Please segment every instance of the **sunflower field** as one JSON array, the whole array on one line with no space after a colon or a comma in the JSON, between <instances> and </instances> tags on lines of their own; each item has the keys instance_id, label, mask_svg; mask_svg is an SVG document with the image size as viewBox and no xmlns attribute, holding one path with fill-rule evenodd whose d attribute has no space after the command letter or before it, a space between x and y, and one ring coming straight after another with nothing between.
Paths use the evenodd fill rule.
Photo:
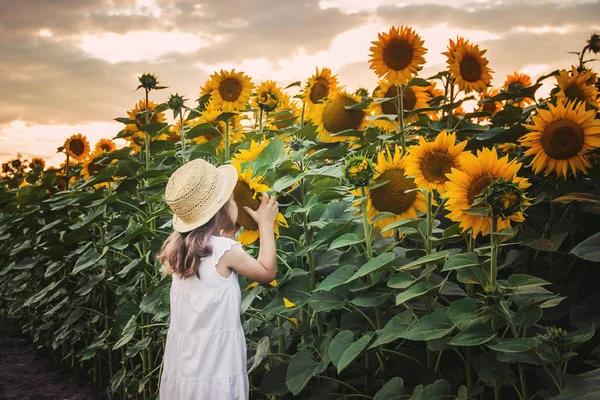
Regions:
<instances>
[{"instance_id":1,"label":"sunflower field","mask_svg":"<svg viewBox=\"0 0 600 400\"><path fill-rule=\"evenodd\" d=\"M178 94L161 97L163 87L152 73L139 76L140 101L116 120L124 125L116 137L99 141L93 148L83 134L72 135L59 150L66 158L60 167L46 167L43 159L15 159L3 164L0 191L0 311L17 319L34 344L51 350L57 362L68 364L75 375L86 376L113 398L156 399L169 316L170 278L155 257L171 230L171 211L163 199L167 178L184 162L201 157L217 165L231 162L240 172L234 195L239 207L239 240L250 254L258 255L258 227L242 206L259 207L261 192L277 195L281 213L277 219L278 279L265 286L243 280L242 319L248 345L248 367L252 399L564 399L600 399L600 339L594 334L600 320L600 103L598 78L588 57L600 51L600 36L594 33L577 56L577 64L536 79L515 71L500 88L490 87L493 72L480 46L461 37L448 41L447 68L431 77L419 76L428 49L412 27L400 26L381 33L371 48L369 66L381 80L376 88L347 91L328 68L317 69L312 77L283 88L273 81L255 83L241 71L214 72L193 102ZM544 82L554 87L547 97L536 95ZM128 144L117 150L115 138Z\"/></svg>"}]
</instances>

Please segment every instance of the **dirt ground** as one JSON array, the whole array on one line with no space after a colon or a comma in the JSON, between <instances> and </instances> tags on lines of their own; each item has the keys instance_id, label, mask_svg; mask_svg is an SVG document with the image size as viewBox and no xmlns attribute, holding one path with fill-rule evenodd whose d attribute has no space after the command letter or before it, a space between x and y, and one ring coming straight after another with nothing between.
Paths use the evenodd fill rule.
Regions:
<instances>
[{"instance_id":1,"label":"dirt ground","mask_svg":"<svg viewBox=\"0 0 600 400\"><path fill-rule=\"evenodd\" d=\"M106 396L101 395L98 390L83 382L73 380L67 369L54 363L50 357L42 351L37 350L20 332L15 321L0 316L0 400L48 400L52 399L69 400L105 400Z\"/></svg>"}]
</instances>

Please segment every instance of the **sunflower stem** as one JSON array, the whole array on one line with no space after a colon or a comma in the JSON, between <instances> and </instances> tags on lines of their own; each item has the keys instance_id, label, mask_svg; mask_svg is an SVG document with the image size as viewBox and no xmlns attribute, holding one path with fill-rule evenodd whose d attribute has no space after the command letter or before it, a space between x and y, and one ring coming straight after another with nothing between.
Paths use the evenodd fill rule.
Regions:
<instances>
[{"instance_id":1,"label":"sunflower stem","mask_svg":"<svg viewBox=\"0 0 600 400\"><path fill-rule=\"evenodd\" d=\"M264 112L262 108L261 108L259 112L259 134L263 134L263 128L264 130L263 121L263 114ZM264 141L264 136L263 139Z\"/></svg>"},{"instance_id":2,"label":"sunflower stem","mask_svg":"<svg viewBox=\"0 0 600 400\"><path fill-rule=\"evenodd\" d=\"M363 226L366 246L367 248L367 256L368 260L371 260L373 256L372 252L371 233L371 227L368 221L367 208L367 200L366 191L364 185L361 188L361 195L362 197L361 206L363 221Z\"/></svg>"},{"instance_id":3,"label":"sunflower stem","mask_svg":"<svg viewBox=\"0 0 600 400\"><path fill-rule=\"evenodd\" d=\"M228 162L230 159L230 118L228 118L225 123L226 123L225 145L225 162Z\"/></svg>"},{"instance_id":4,"label":"sunflower stem","mask_svg":"<svg viewBox=\"0 0 600 400\"><path fill-rule=\"evenodd\" d=\"M449 104L452 104L454 100L454 83L452 80L452 78L448 78L449 84L449 89L450 93L449 98ZM452 109L448 109L447 120L447 129L451 129L452 127Z\"/></svg>"},{"instance_id":5,"label":"sunflower stem","mask_svg":"<svg viewBox=\"0 0 600 400\"><path fill-rule=\"evenodd\" d=\"M406 152L406 141L404 129L404 118L403 101L404 85L396 86L398 98L397 101L397 106L399 125L399 130L400 138L402 149L402 156L404 156Z\"/></svg>"},{"instance_id":6,"label":"sunflower stem","mask_svg":"<svg viewBox=\"0 0 600 400\"><path fill-rule=\"evenodd\" d=\"M301 129L304 125L305 117L305 113L306 103L304 102L303 101L302 108L300 123L300 127Z\"/></svg>"},{"instance_id":7,"label":"sunflower stem","mask_svg":"<svg viewBox=\"0 0 600 400\"><path fill-rule=\"evenodd\" d=\"M497 270L497 258L499 246L499 239L497 235L497 216L492 212L491 230L490 234L491 238L491 243L490 274L489 278L491 287L494 288L496 287Z\"/></svg>"},{"instance_id":8,"label":"sunflower stem","mask_svg":"<svg viewBox=\"0 0 600 400\"><path fill-rule=\"evenodd\" d=\"M183 125L183 111L181 110L179 114L179 118L180 122L179 126L180 136L182 148L182 158L184 164L186 162L186 158L184 154L186 141L184 128Z\"/></svg>"},{"instance_id":9,"label":"sunflower stem","mask_svg":"<svg viewBox=\"0 0 600 400\"><path fill-rule=\"evenodd\" d=\"M69 172L69 155L70 154L66 153L66 157L65 172L65 180L66 190L70 189L69 188L69 180L70 180L68 176Z\"/></svg>"}]
</instances>

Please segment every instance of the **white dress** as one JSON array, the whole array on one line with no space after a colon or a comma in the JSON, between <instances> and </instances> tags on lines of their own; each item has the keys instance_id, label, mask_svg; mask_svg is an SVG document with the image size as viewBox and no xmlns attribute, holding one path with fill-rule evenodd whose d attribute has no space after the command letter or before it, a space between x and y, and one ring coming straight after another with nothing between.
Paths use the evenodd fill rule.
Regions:
<instances>
[{"instance_id":1,"label":"white dress","mask_svg":"<svg viewBox=\"0 0 600 400\"><path fill-rule=\"evenodd\" d=\"M167 337L164 356L164 363L160 387L160 400L231 400L248 399L249 389L246 364L247 358L245 338L240 319L241 292L236 274L233 270L228 279L219 275L215 267L221 256L234 245L240 245L237 241L224 237L212 236L209 242L213 248L212 255L202 259L199 269L200 279L195 276L182 280L173 275L170 296L171 317Z\"/></svg>"}]
</instances>

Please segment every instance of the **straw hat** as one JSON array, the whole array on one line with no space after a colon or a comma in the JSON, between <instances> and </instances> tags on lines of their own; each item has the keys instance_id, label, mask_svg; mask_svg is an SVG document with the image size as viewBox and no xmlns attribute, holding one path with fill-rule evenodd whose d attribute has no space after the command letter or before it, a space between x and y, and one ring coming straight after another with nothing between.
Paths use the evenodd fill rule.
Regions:
<instances>
[{"instance_id":1,"label":"straw hat","mask_svg":"<svg viewBox=\"0 0 600 400\"><path fill-rule=\"evenodd\" d=\"M224 165L218 168L202 159L196 159L186 163L175 171L169 178L165 192L165 198L173 213L173 227L176 231L184 233L190 231L207 223L221 208L229 199L238 181L238 174L236 168L231 165Z\"/></svg>"}]
</instances>

